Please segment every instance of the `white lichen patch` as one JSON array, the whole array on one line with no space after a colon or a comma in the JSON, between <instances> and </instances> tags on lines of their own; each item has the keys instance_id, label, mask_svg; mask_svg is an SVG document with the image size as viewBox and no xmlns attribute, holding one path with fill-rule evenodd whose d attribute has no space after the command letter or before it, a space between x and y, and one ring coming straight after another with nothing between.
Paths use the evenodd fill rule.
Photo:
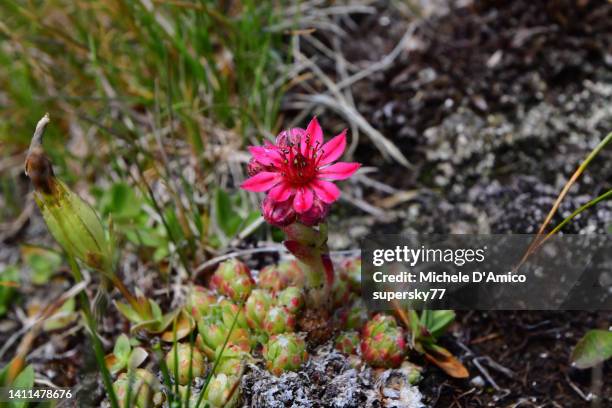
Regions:
<instances>
[{"instance_id":1,"label":"white lichen patch","mask_svg":"<svg viewBox=\"0 0 612 408\"><path fill-rule=\"evenodd\" d=\"M410 384L410 380L414 380L415 366L408 365L396 370L375 371L361 362L357 356L347 357L335 351L330 343L318 348L311 354L311 358L296 372L287 372L276 378L264 368L254 365L249 365L241 383L241 388L243 399L243 407L267 407L272 408L291 407L298 408L323 407L346 408L358 407L373 408L393 407L402 408L420 408L424 406L421 401L421 394L416 386Z\"/></svg>"}]
</instances>

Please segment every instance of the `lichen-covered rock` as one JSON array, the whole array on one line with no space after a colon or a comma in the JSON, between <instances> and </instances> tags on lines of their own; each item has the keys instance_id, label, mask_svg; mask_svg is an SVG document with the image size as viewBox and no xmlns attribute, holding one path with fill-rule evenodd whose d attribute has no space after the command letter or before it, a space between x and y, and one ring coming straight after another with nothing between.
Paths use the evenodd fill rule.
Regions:
<instances>
[{"instance_id":1,"label":"lichen-covered rock","mask_svg":"<svg viewBox=\"0 0 612 408\"><path fill-rule=\"evenodd\" d=\"M300 367L306 360L308 356L306 349L305 341L300 337L294 333L284 333L271 336L267 343L263 349L263 354L268 370L275 375L280 375L286 371L294 371Z\"/></svg>"},{"instance_id":2,"label":"lichen-covered rock","mask_svg":"<svg viewBox=\"0 0 612 408\"><path fill-rule=\"evenodd\" d=\"M242 262L236 259L231 259L221 263L218 267L211 279L211 286L216 289L222 294L229 297L235 301L245 300L249 295L255 284L248 267Z\"/></svg>"},{"instance_id":3,"label":"lichen-covered rock","mask_svg":"<svg viewBox=\"0 0 612 408\"><path fill-rule=\"evenodd\" d=\"M371 320L367 322L362 331L360 348L362 357L366 362L374 367L390 368L399 366L403 360L406 352L406 343L404 330L398 326L394 318L391 316L380 313L374 316Z\"/></svg>"},{"instance_id":4,"label":"lichen-covered rock","mask_svg":"<svg viewBox=\"0 0 612 408\"><path fill-rule=\"evenodd\" d=\"M168 368L169 374L174 377L180 385L185 385L195 378L200 377L204 374L206 368L205 359L201 352L195 347L191 347L190 344L178 343L171 348L165 358L165 362ZM191 376L190 373L190 364L191 366Z\"/></svg>"},{"instance_id":5,"label":"lichen-covered rock","mask_svg":"<svg viewBox=\"0 0 612 408\"><path fill-rule=\"evenodd\" d=\"M329 407L340 408L380 408L384 407L407 408L422 408L421 396L417 388L406 381L401 381L401 374L392 369L383 371L380 377L367 364L355 369L349 358L335 351L329 343L319 347L307 362L296 372L286 372L279 376L275 376L263 369L251 364L247 365L247 370L242 379L242 406L250 408L284 408L288 406L295 408Z\"/></svg>"},{"instance_id":6,"label":"lichen-covered rock","mask_svg":"<svg viewBox=\"0 0 612 408\"><path fill-rule=\"evenodd\" d=\"M386 370L380 374L375 383L375 387L380 390L380 396L385 407L408 408L421 408L425 405L421 402L422 396L415 384L420 378L420 372L418 368L410 363L405 363L397 369Z\"/></svg>"}]
</instances>

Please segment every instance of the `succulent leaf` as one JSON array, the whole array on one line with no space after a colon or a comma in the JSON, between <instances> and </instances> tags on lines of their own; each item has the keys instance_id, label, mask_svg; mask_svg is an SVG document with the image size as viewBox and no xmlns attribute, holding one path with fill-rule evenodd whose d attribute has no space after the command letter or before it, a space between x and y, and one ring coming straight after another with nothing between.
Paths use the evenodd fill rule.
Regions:
<instances>
[{"instance_id":1,"label":"succulent leaf","mask_svg":"<svg viewBox=\"0 0 612 408\"><path fill-rule=\"evenodd\" d=\"M175 376L176 381L182 385L188 384L191 380L204 375L205 371L205 358L197 348L193 347L190 344L176 343L166 355L165 360L170 375ZM190 364L191 366L191 377L190 374Z\"/></svg>"},{"instance_id":2,"label":"succulent leaf","mask_svg":"<svg viewBox=\"0 0 612 408\"><path fill-rule=\"evenodd\" d=\"M286 371L295 371L305 362L308 356L305 341L300 337L294 333L285 333L271 336L269 340L263 349L263 354L268 370L275 375L279 376Z\"/></svg>"},{"instance_id":3,"label":"succulent leaf","mask_svg":"<svg viewBox=\"0 0 612 408\"><path fill-rule=\"evenodd\" d=\"M380 313L374 316L371 320L367 322L362 331L360 347L362 358L373 367L388 368L398 367L403 360L406 352L406 344L404 330L398 326L394 318L391 316Z\"/></svg>"},{"instance_id":4,"label":"succulent leaf","mask_svg":"<svg viewBox=\"0 0 612 408\"><path fill-rule=\"evenodd\" d=\"M271 308L270 308L263 322L263 328L267 335L271 335L294 331L296 323L295 316L287 308L280 306L276 306Z\"/></svg>"},{"instance_id":5,"label":"succulent leaf","mask_svg":"<svg viewBox=\"0 0 612 408\"><path fill-rule=\"evenodd\" d=\"M300 311L304 304L304 298L302 289L295 286L290 286L277 293L277 303L278 305L286 308L291 314L296 314Z\"/></svg>"},{"instance_id":6,"label":"succulent leaf","mask_svg":"<svg viewBox=\"0 0 612 408\"><path fill-rule=\"evenodd\" d=\"M249 269L244 263L236 259L231 259L221 263L218 267L211 279L211 286L216 289L222 294L236 301L246 300L254 286L254 282Z\"/></svg>"},{"instance_id":7,"label":"succulent leaf","mask_svg":"<svg viewBox=\"0 0 612 408\"><path fill-rule=\"evenodd\" d=\"M250 328L257 331L261 331L263 327L263 322L267 313L273 302L272 296L269 291L261 289L254 289L246 302L244 307L245 313L245 317Z\"/></svg>"},{"instance_id":8,"label":"succulent leaf","mask_svg":"<svg viewBox=\"0 0 612 408\"><path fill-rule=\"evenodd\" d=\"M342 333L336 338L335 343L335 348L343 354L348 355L356 354L359 348L360 340L358 332L354 331L348 331Z\"/></svg>"}]
</instances>

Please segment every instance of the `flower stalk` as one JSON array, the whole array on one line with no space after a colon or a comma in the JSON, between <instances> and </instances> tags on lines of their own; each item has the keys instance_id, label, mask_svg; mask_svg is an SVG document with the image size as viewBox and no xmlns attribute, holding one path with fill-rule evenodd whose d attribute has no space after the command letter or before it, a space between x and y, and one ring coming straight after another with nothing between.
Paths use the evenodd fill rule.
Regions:
<instances>
[{"instance_id":1,"label":"flower stalk","mask_svg":"<svg viewBox=\"0 0 612 408\"><path fill-rule=\"evenodd\" d=\"M321 224L318 229L298 223L293 223L283 229L287 238L283 245L300 261L305 277L304 294L305 304L307 308L311 308L324 309L329 311L331 306L331 290L334 279L334 269L327 244L327 224Z\"/></svg>"}]
</instances>

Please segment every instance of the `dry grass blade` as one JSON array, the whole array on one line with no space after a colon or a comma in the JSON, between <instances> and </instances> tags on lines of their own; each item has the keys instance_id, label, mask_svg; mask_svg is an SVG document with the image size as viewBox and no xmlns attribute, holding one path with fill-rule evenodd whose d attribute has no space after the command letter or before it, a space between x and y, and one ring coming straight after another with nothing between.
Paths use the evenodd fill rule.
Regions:
<instances>
[{"instance_id":1,"label":"dry grass blade","mask_svg":"<svg viewBox=\"0 0 612 408\"><path fill-rule=\"evenodd\" d=\"M612 189L585 204L581 206L573 212L545 236L537 242L532 251L533 252L540 248L547 240L559 231L573 219L578 215L584 211L592 207L598 203L605 200L612 198Z\"/></svg>"},{"instance_id":2,"label":"dry grass blade","mask_svg":"<svg viewBox=\"0 0 612 408\"><path fill-rule=\"evenodd\" d=\"M411 327L410 318L409 316L396 299L395 298L392 302L392 306L394 311L399 318L406 329L410 330Z\"/></svg>"},{"instance_id":3,"label":"dry grass blade","mask_svg":"<svg viewBox=\"0 0 612 408\"><path fill-rule=\"evenodd\" d=\"M425 355L425 359L442 369L445 373L454 378L458 378L460 379L469 377L469 373L466 367L455 357L451 354L447 350L443 349L444 351L437 354L426 352Z\"/></svg>"},{"instance_id":4,"label":"dry grass blade","mask_svg":"<svg viewBox=\"0 0 612 408\"><path fill-rule=\"evenodd\" d=\"M340 90L366 77L377 70L383 69L391 64L399 54L407 42L412 36L412 29L409 29L392 52L380 61L369 68L343 80L340 84L336 84L316 63L301 52L297 41L294 40L293 53L297 63L306 65L327 89L326 92L306 95L296 95L297 99L307 103L304 109L308 110L317 105L321 105L339 114L355 127L361 129L372 141L386 159L390 158L408 168L413 168L408 160L398 147L370 124L365 118L355 107L349 98ZM336 62L344 60L343 56L339 55L334 58Z\"/></svg>"},{"instance_id":5,"label":"dry grass blade","mask_svg":"<svg viewBox=\"0 0 612 408\"><path fill-rule=\"evenodd\" d=\"M335 99L330 96L322 94L316 95L302 95L300 98L310 103L323 105L328 108L333 110L342 115L347 121L354 122L373 142L382 154L387 158L392 158L402 165L408 168L413 168L408 160L398 147L373 127L370 124L364 117L347 103L344 99Z\"/></svg>"},{"instance_id":6,"label":"dry grass blade","mask_svg":"<svg viewBox=\"0 0 612 408\"><path fill-rule=\"evenodd\" d=\"M539 230L538 235L542 234L552 219L552 218L558 209L562 201L569 191L571 187L585 170L590 163L598 154L612 139L612 133L610 133L596 147L587 157L568 181L562 190Z\"/></svg>"},{"instance_id":7,"label":"dry grass blade","mask_svg":"<svg viewBox=\"0 0 612 408\"><path fill-rule=\"evenodd\" d=\"M14 369L18 372L17 368L25 359L34 341L40 332L46 319L52 315L69 299L77 295L87 287L88 281L83 281L73 286L70 290L65 292L57 299L48 305L36 316L31 319L29 323L10 337L5 343L0 351L0 359L17 339L21 340L11 364L15 364Z\"/></svg>"},{"instance_id":8,"label":"dry grass blade","mask_svg":"<svg viewBox=\"0 0 612 408\"><path fill-rule=\"evenodd\" d=\"M583 173L594 158L602 151L604 147L612 141L612 131L594 148L580 165L565 185L538 231L537 235L532 242L523 256L517 268L518 269L526 260L543 242L543 240L549 238L543 236L544 232L558 209L561 203L568 193L572 186Z\"/></svg>"}]
</instances>

